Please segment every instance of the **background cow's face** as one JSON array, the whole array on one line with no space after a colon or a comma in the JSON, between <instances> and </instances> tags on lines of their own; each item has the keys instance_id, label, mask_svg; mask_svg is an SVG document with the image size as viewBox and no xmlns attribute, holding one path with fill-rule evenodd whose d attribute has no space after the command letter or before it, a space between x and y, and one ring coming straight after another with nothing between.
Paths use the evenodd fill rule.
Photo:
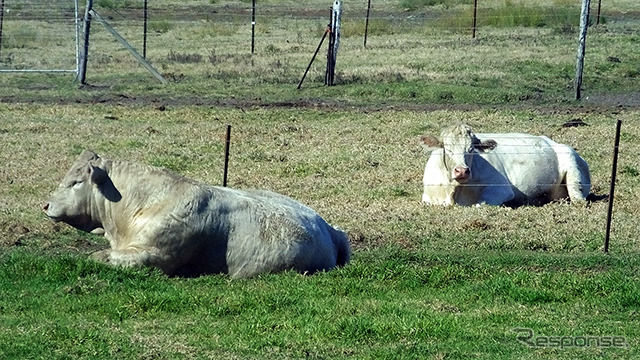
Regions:
<instances>
[{"instance_id":1,"label":"background cow's face","mask_svg":"<svg viewBox=\"0 0 640 360\"><path fill-rule=\"evenodd\" d=\"M422 144L428 149L442 148L442 162L444 167L449 174L451 180L454 180L460 183L465 183L472 178L472 163L475 155L479 152L494 148L497 143L493 140L480 141L469 126L463 124L452 127L442 132L440 141L432 136L422 136Z\"/></svg>"},{"instance_id":2,"label":"background cow's face","mask_svg":"<svg viewBox=\"0 0 640 360\"><path fill-rule=\"evenodd\" d=\"M57 222L62 221L81 230L88 231L94 230L97 226L91 218L91 199L93 191L93 185L104 175L104 171L96 167L94 164L100 161L99 157L91 151L85 150L67 173L62 181L54 192L49 200L43 207L46 214L53 220Z\"/></svg>"},{"instance_id":3,"label":"background cow's face","mask_svg":"<svg viewBox=\"0 0 640 360\"><path fill-rule=\"evenodd\" d=\"M471 177L471 167L475 150L474 143L475 136L469 127L465 125L458 125L442 133L442 138L444 157L443 161L446 169L451 172L451 179L463 183L467 182Z\"/></svg>"}]
</instances>

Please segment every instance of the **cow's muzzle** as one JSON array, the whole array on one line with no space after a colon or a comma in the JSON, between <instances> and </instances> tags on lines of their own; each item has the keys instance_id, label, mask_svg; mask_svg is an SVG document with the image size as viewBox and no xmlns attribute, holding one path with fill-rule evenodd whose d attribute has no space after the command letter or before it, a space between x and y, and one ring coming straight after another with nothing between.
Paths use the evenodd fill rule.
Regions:
<instances>
[{"instance_id":1,"label":"cow's muzzle","mask_svg":"<svg viewBox=\"0 0 640 360\"><path fill-rule=\"evenodd\" d=\"M61 220L63 219L59 216L54 215L50 209L50 203L48 202L44 204L42 208L45 213L49 218L55 222L63 221Z\"/></svg>"},{"instance_id":2,"label":"cow's muzzle","mask_svg":"<svg viewBox=\"0 0 640 360\"><path fill-rule=\"evenodd\" d=\"M463 166L456 166L453 170L453 179L459 182L465 182L470 179L471 175L471 171L470 168Z\"/></svg>"},{"instance_id":3,"label":"cow's muzzle","mask_svg":"<svg viewBox=\"0 0 640 360\"><path fill-rule=\"evenodd\" d=\"M42 207L43 211L48 215L46 216L50 216L51 217L50 213L49 215L50 203L49 202L45 203Z\"/></svg>"}]
</instances>

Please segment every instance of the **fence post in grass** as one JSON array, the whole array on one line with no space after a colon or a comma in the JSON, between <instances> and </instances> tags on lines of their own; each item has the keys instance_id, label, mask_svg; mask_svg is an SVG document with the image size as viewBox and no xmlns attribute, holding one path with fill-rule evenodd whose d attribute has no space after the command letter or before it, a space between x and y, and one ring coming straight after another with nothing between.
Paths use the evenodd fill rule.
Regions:
<instances>
[{"instance_id":1,"label":"fence post in grass","mask_svg":"<svg viewBox=\"0 0 640 360\"><path fill-rule=\"evenodd\" d=\"M327 67L325 75L325 85L330 86L334 86L335 68L337 58L337 54L340 40L340 25L342 4L340 0L335 0L331 11L330 28L330 39L327 57Z\"/></svg>"},{"instance_id":2,"label":"fence post in grass","mask_svg":"<svg viewBox=\"0 0 640 360\"><path fill-rule=\"evenodd\" d=\"M583 72L585 52L587 31L588 25L589 10L590 6L590 0L583 0L582 5L580 23L580 29L579 42L577 56L576 77L575 82L576 100L581 100L581 89Z\"/></svg>"},{"instance_id":3,"label":"fence post in grass","mask_svg":"<svg viewBox=\"0 0 640 360\"><path fill-rule=\"evenodd\" d=\"M231 126L232 125L227 125L226 135L225 140L224 161L223 180L223 187L227 186L228 167L229 159L230 138Z\"/></svg>"},{"instance_id":4,"label":"fence post in grass","mask_svg":"<svg viewBox=\"0 0 640 360\"><path fill-rule=\"evenodd\" d=\"M147 32L148 12L148 0L144 0L143 9L143 52L142 56L146 59L147 41Z\"/></svg>"},{"instance_id":5,"label":"fence post in grass","mask_svg":"<svg viewBox=\"0 0 640 360\"><path fill-rule=\"evenodd\" d=\"M474 0L473 20L472 31L472 38L474 38L474 40L476 36L477 18L477 4L478 0Z\"/></svg>"},{"instance_id":6,"label":"fence post in grass","mask_svg":"<svg viewBox=\"0 0 640 360\"><path fill-rule=\"evenodd\" d=\"M599 0L598 3L597 13L596 26L598 26L600 22L601 5L601 0Z\"/></svg>"},{"instance_id":7,"label":"fence post in grass","mask_svg":"<svg viewBox=\"0 0 640 360\"><path fill-rule=\"evenodd\" d=\"M333 9L331 9L330 12L329 23L328 28L329 38L329 42L327 52L327 60L325 72L325 85L328 85L328 82L331 64L332 55L333 43L332 45L333 37L331 33L333 30Z\"/></svg>"},{"instance_id":8,"label":"fence post in grass","mask_svg":"<svg viewBox=\"0 0 640 360\"><path fill-rule=\"evenodd\" d=\"M256 8L256 0L252 0L252 11L251 30L252 33L251 38L251 54L254 54L255 45L255 28L256 22L255 18Z\"/></svg>"},{"instance_id":9,"label":"fence post in grass","mask_svg":"<svg viewBox=\"0 0 640 360\"><path fill-rule=\"evenodd\" d=\"M365 28L364 39L364 43L363 47L366 48L368 32L369 21L371 2L371 0L368 0L368 2L366 14ZM1 0L3 1L5 0Z\"/></svg>"},{"instance_id":10,"label":"fence post in grass","mask_svg":"<svg viewBox=\"0 0 640 360\"><path fill-rule=\"evenodd\" d=\"M2 61L1 55L2 53L2 40L3 36L2 33L3 29L4 9L5 0L1 0L0 5L0 64Z\"/></svg>"},{"instance_id":11,"label":"fence post in grass","mask_svg":"<svg viewBox=\"0 0 640 360\"><path fill-rule=\"evenodd\" d=\"M617 161L618 157L620 136L621 125L622 121L618 119L616 127L616 132L614 144L614 148L612 166L612 171L610 188L609 197L607 219L605 240L604 247L604 252L608 253L609 249L610 235L611 226L614 195L616 176L617 168Z\"/></svg>"},{"instance_id":12,"label":"fence post in grass","mask_svg":"<svg viewBox=\"0 0 640 360\"><path fill-rule=\"evenodd\" d=\"M91 13L93 5L93 0L87 0L85 11L84 19L83 34L84 42L83 49L79 66L78 76L77 78L80 84L86 84L86 70L88 57L89 43L89 39L91 20Z\"/></svg>"}]
</instances>

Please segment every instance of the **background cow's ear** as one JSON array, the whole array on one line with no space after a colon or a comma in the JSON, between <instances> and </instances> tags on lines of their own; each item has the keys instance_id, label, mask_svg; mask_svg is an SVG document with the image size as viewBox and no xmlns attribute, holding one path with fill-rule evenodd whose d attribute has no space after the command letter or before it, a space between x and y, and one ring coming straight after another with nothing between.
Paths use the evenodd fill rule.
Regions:
<instances>
[{"instance_id":1,"label":"background cow's ear","mask_svg":"<svg viewBox=\"0 0 640 360\"><path fill-rule=\"evenodd\" d=\"M496 141L492 139L488 139L490 140L484 140L480 142L481 143L475 145L475 148L480 151L489 151L494 149L498 145Z\"/></svg>"},{"instance_id":2,"label":"background cow's ear","mask_svg":"<svg viewBox=\"0 0 640 360\"><path fill-rule=\"evenodd\" d=\"M99 167L93 165L89 165L90 167L90 171L89 169L90 174L90 178L93 184L101 184L107 176L107 174L105 170Z\"/></svg>"},{"instance_id":3,"label":"background cow's ear","mask_svg":"<svg viewBox=\"0 0 640 360\"><path fill-rule=\"evenodd\" d=\"M426 150L430 151L434 150L438 148L442 148L443 146L442 142L432 135L423 135L420 140L421 144Z\"/></svg>"}]
</instances>

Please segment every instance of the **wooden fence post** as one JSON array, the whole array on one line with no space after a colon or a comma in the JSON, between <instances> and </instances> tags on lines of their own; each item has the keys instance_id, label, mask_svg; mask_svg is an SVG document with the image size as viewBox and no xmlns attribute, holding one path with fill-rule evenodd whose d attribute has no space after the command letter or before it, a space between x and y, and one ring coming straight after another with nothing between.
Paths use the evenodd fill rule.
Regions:
<instances>
[{"instance_id":1,"label":"wooden fence post","mask_svg":"<svg viewBox=\"0 0 640 360\"><path fill-rule=\"evenodd\" d=\"M476 39L475 38L476 36L477 18L477 6L478 0L474 0L473 20L472 31L472 38Z\"/></svg>"},{"instance_id":2,"label":"wooden fence post","mask_svg":"<svg viewBox=\"0 0 640 360\"><path fill-rule=\"evenodd\" d=\"M84 42L83 49L79 66L77 78L80 84L85 85L86 83L86 72L88 56L89 46L89 39L91 20L91 13L93 5L93 0L87 0L84 17L83 34Z\"/></svg>"},{"instance_id":3,"label":"wooden fence post","mask_svg":"<svg viewBox=\"0 0 640 360\"><path fill-rule=\"evenodd\" d=\"M337 54L340 40L340 25L342 4L340 0L335 0L331 11L330 32L330 39L327 57L327 67L325 75L325 85L330 86L334 86L335 72L335 67L337 58Z\"/></svg>"},{"instance_id":4,"label":"wooden fence post","mask_svg":"<svg viewBox=\"0 0 640 360\"><path fill-rule=\"evenodd\" d=\"M577 56L576 77L575 82L576 100L581 100L581 91L583 72L585 52L587 31L588 27L588 20L590 4L590 0L583 0L582 5L580 23L580 29L579 42Z\"/></svg>"}]
</instances>

